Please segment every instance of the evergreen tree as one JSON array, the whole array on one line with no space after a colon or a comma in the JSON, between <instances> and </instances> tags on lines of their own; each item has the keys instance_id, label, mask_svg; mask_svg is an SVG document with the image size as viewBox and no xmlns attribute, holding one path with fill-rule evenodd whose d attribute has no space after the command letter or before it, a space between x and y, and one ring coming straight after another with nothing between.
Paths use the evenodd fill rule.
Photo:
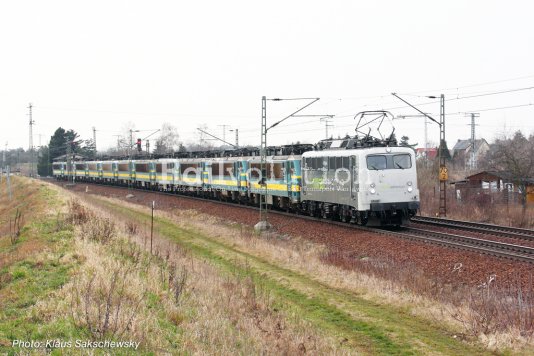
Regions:
<instances>
[{"instance_id":1,"label":"evergreen tree","mask_svg":"<svg viewBox=\"0 0 534 356\"><path fill-rule=\"evenodd\" d=\"M49 146L49 162L52 162L56 158L67 154L69 144L71 147L71 152L76 155L82 156L87 159L94 159L96 156L96 152L94 143L92 139L84 140L79 138L79 134L72 129L67 131L63 128L59 127L51 138Z\"/></svg>"},{"instance_id":2,"label":"evergreen tree","mask_svg":"<svg viewBox=\"0 0 534 356\"><path fill-rule=\"evenodd\" d=\"M52 174L52 162L50 161L49 148L48 146L42 146L37 153L38 157L37 171L40 176L51 176Z\"/></svg>"},{"instance_id":3,"label":"evergreen tree","mask_svg":"<svg viewBox=\"0 0 534 356\"><path fill-rule=\"evenodd\" d=\"M51 137L49 145L50 161L52 162L54 158L65 155L67 151L65 131L63 128L59 127L55 132L53 136Z\"/></svg>"},{"instance_id":4,"label":"evergreen tree","mask_svg":"<svg viewBox=\"0 0 534 356\"><path fill-rule=\"evenodd\" d=\"M451 159L450 151L449 150L447 146L447 144L445 140L444 139L441 143L439 150L440 150L440 154L448 161L452 160Z\"/></svg>"}]
</instances>

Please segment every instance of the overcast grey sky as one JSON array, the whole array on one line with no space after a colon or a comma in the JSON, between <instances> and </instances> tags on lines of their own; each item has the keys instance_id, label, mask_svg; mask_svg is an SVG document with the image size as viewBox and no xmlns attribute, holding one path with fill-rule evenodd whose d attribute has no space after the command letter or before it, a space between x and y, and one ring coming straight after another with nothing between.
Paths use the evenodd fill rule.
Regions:
<instances>
[{"instance_id":1,"label":"overcast grey sky","mask_svg":"<svg viewBox=\"0 0 534 356\"><path fill-rule=\"evenodd\" d=\"M261 95L271 98L320 97L320 101L306 109L307 114L335 114L330 130L335 136L354 132L354 114L362 110L389 109L396 115L416 113L389 94L395 91L414 104L431 102L425 95L446 94L447 135L450 148L458 138L470 137L469 119L463 112L480 111L476 135L491 140L504 130L534 132L534 85L534 4L530 1L154 1L19 1L0 2L0 143L9 142L9 147L28 147L28 102L34 104L34 144L46 144L56 127L72 128L86 138L92 137L91 127L96 126L99 149L113 145L125 122L131 121L140 130L158 129L164 121L177 125L183 142L197 141L196 127L206 123L210 132L222 136L222 123L241 130L241 144L260 145ZM324 126L317 118L293 118L269 132L269 144L285 144L294 141L315 142L325 137ZM423 145L423 118L393 121L397 133ZM268 122L273 123L303 104L294 102L268 102ZM433 103L420 108L437 116L440 104ZM438 127L429 125L429 138L437 143ZM512 92L455 100L462 97L517 89Z\"/></svg>"}]
</instances>

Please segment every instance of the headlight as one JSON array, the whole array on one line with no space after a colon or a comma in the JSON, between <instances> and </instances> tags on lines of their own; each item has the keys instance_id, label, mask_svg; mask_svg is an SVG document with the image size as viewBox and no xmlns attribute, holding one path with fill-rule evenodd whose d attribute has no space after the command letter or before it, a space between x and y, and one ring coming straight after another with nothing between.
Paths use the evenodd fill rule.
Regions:
<instances>
[{"instance_id":1,"label":"headlight","mask_svg":"<svg viewBox=\"0 0 534 356\"><path fill-rule=\"evenodd\" d=\"M373 183L371 183L370 186L370 188L375 188L375 184Z\"/></svg>"},{"instance_id":2,"label":"headlight","mask_svg":"<svg viewBox=\"0 0 534 356\"><path fill-rule=\"evenodd\" d=\"M412 182L410 181L408 181L407 184L408 186L412 186Z\"/></svg>"},{"instance_id":3,"label":"headlight","mask_svg":"<svg viewBox=\"0 0 534 356\"><path fill-rule=\"evenodd\" d=\"M370 191L371 194L375 194L376 192L377 191L373 188L371 188Z\"/></svg>"},{"instance_id":4,"label":"headlight","mask_svg":"<svg viewBox=\"0 0 534 356\"><path fill-rule=\"evenodd\" d=\"M413 189L410 185L407 190L409 190L407 191L411 193L413 190Z\"/></svg>"}]
</instances>

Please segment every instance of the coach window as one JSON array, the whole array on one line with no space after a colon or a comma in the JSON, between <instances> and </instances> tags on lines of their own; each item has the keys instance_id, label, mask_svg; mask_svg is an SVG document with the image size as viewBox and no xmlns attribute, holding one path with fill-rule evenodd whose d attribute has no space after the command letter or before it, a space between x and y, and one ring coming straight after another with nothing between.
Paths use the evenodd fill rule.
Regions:
<instances>
[{"instance_id":1,"label":"coach window","mask_svg":"<svg viewBox=\"0 0 534 356\"><path fill-rule=\"evenodd\" d=\"M367 156L367 168L370 170L383 170L387 168L387 163L386 156L382 155L373 155L371 156Z\"/></svg>"},{"instance_id":2,"label":"coach window","mask_svg":"<svg viewBox=\"0 0 534 356\"><path fill-rule=\"evenodd\" d=\"M336 161L335 163L336 158L334 157L329 157L329 161L328 165L329 163L328 169L330 170L334 170L339 167L336 166Z\"/></svg>"},{"instance_id":3,"label":"coach window","mask_svg":"<svg viewBox=\"0 0 534 356\"><path fill-rule=\"evenodd\" d=\"M402 154L400 155L394 155L393 158L393 165L395 169L404 169L411 168L412 164L411 163L411 158L409 154Z\"/></svg>"},{"instance_id":4,"label":"coach window","mask_svg":"<svg viewBox=\"0 0 534 356\"><path fill-rule=\"evenodd\" d=\"M335 160L335 169L339 169L343 167L342 161L342 157L336 157Z\"/></svg>"},{"instance_id":5,"label":"coach window","mask_svg":"<svg viewBox=\"0 0 534 356\"><path fill-rule=\"evenodd\" d=\"M174 163L167 163L167 169L174 169Z\"/></svg>"}]
</instances>

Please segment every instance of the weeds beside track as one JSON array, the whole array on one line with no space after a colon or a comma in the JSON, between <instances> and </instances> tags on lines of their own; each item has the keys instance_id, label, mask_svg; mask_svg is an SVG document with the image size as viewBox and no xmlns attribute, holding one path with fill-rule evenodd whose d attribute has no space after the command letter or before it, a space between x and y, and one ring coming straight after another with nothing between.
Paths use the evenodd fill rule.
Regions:
<instances>
[{"instance_id":1,"label":"weeds beside track","mask_svg":"<svg viewBox=\"0 0 534 356\"><path fill-rule=\"evenodd\" d=\"M182 228L168 219L157 216L155 224L158 234L179 244L198 256L212 262L224 271L240 271L247 274L275 296L281 306L309 320L334 334L345 338L348 346L365 353L394 354L418 353L433 350L448 354L470 354L479 352L452 338L447 330L439 327L431 327L425 322L387 305L379 305L363 299L351 292L333 289L300 272L280 267L263 258L246 252L238 248L195 231ZM150 215L145 211L128 207L103 199L91 197L90 201L125 220L148 221Z\"/></svg>"}]
</instances>

